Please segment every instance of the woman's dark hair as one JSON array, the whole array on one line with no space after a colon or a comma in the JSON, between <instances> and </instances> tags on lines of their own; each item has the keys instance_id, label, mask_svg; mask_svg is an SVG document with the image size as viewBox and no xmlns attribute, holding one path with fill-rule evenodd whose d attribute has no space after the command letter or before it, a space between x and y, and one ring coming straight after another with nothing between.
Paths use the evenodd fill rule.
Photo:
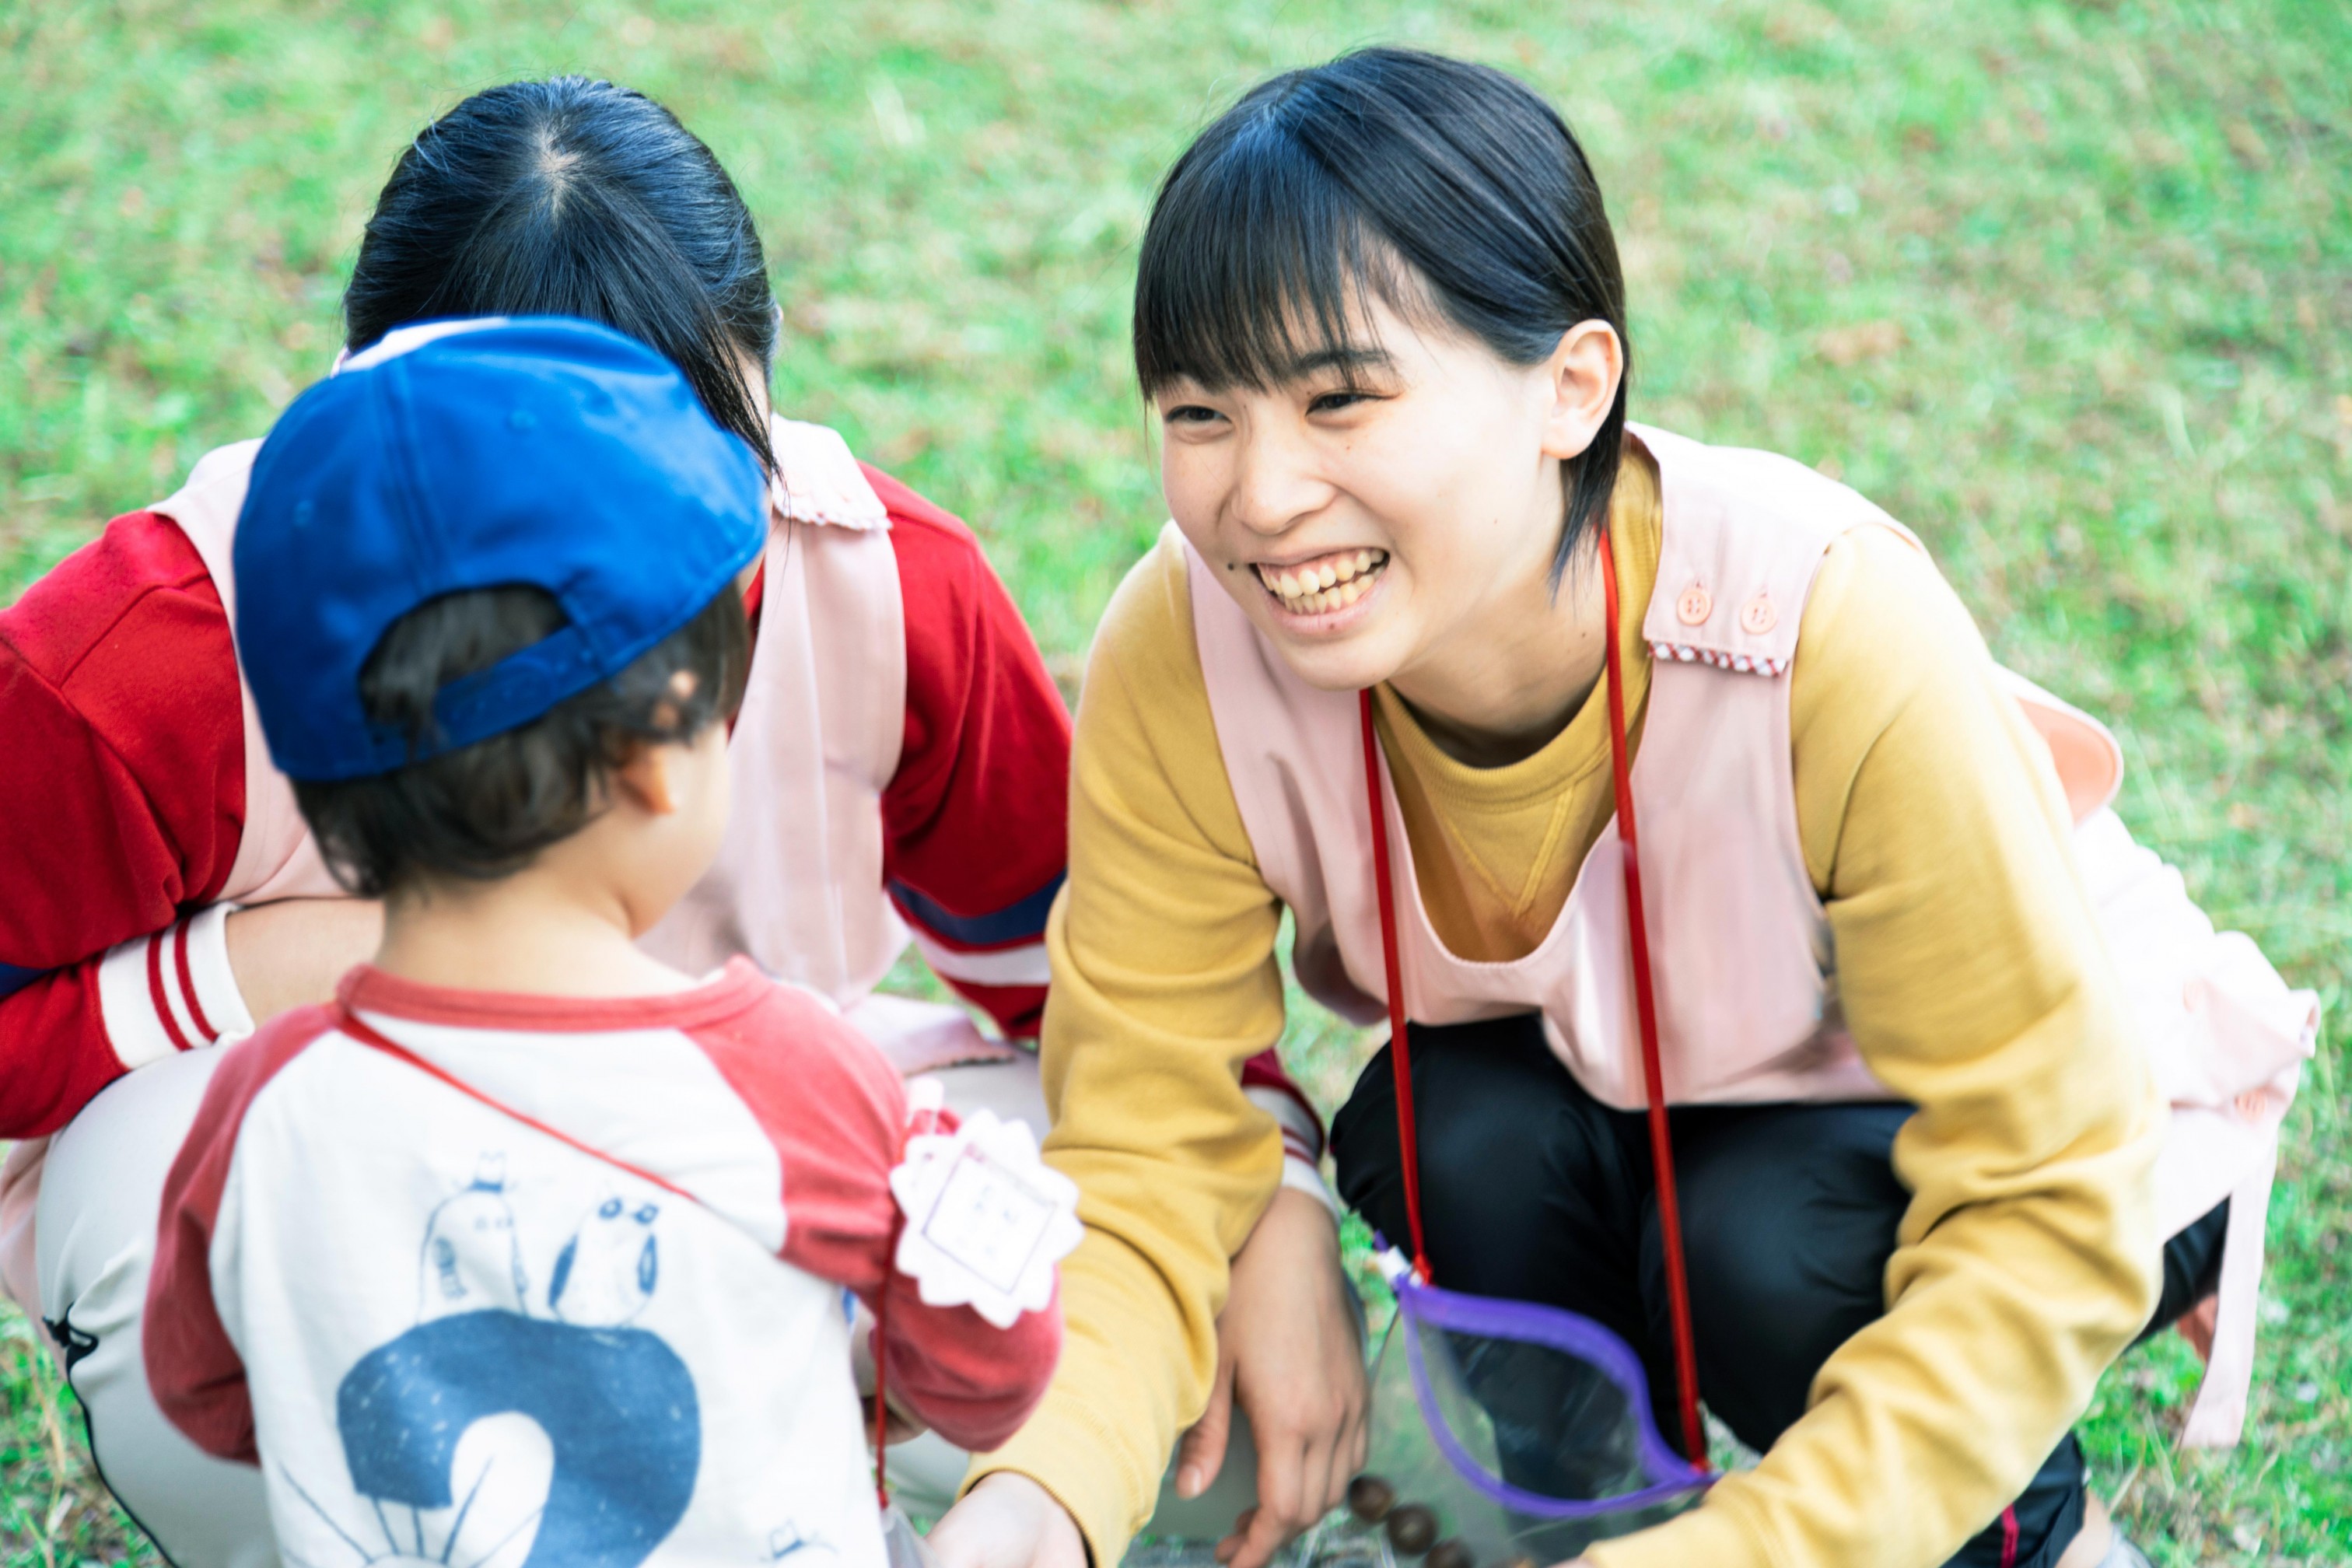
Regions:
<instances>
[{"instance_id":1,"label":"woman's dark hair","mask_svg":"<svg viewBox=\"0 0 2352 1568\"><path fill-rule=\"evenodd\" d=\"M747 354L765 371L775 349L776 314L758 233L735 184L707 147L656 101L606 81L567 77L496 86L469 97L419 134L401 155L367 225L343 301L347 343L354 352L414 321L489 315L564 315L595 321L645 342L679 366L715 420L744 439L772 470L773 452L739 363Z\"/></svg>"},{"instance_id":2,"label":"woman's dark hair","mask_svg":"<svg viewBox=\"0 0 2352 1568\"><path fill-rule=\"evenodd\" d=\"M1350 321L1375 297L1408 320L1435 314L1516 365L1545 360L1573 324L1594 319L1610 324L1631 359L1619 259L1599 188L1584 153L1559 115L1529 89L1496 69L1422 52L1374 47L1264 81L1211 125L1179 159L1161 186L1142 243L1133 323L1135 363L1147 396L1184 377L1212 389L1279 384L1310 356L1358 353ZM1566 521L1554 563L1555 581L1585 537L1601 526L1620 462L1626 393L1622 380L1615 402L1588 450L1569 466Z\"/></svg>"},{"instance_id":3,"label":"woman's dark hair","mask_svg":"<svg viewBox=\"0 0 2352 1568\"><path fill-rule=\"evenodd\" d=\"M488 880L519 871L540 851L580 830L607 806L609 776L636 745L691 741L709 724L731 718L740 702L750 656L750 637L741 596L731 584L686 624L612 679L572 696L525 725L382 774L341 781L294 783L299 804L337 881L357 896L380 897L427 876ZM567 623L554 598L541 588L517 585L452 594L413 610L392 626L361 669L361 693L370 718L420 738L430 736L436 699L446 686L538 642Z\"/></svg>"}]
</instances>

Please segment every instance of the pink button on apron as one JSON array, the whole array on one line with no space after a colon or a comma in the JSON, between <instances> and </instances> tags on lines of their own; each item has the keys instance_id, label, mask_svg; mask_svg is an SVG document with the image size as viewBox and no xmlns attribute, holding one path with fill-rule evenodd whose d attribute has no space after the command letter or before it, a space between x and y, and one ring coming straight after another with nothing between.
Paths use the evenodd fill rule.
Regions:
<instances>
[{"instance_id":1,"label":"pink button on apron","mask_svg":"<svg viewBox=\"0 0 2352 1568\"><path fill-rule=\"evenodd\" d=\"M1749 600L1741 609L1739 623L1743 630L1751 635L1760 636L1770 632L1777 624L1777 611L1767 595L1759 593Z\"/></svg>"},{"instance_id":2,"label":"pink button on apron","mask_svg":"<svg viewBox=\"0 0 2352 1568\"><path fill-rule=\"evenodd\" d=\"M1703 586L1694 584L1685 589L1677 599L1675 607L1677 617L1685 626L1697 626L1706 621L1711 613L1712 607L1711 595Z\"/></svg>"}]
</instances>

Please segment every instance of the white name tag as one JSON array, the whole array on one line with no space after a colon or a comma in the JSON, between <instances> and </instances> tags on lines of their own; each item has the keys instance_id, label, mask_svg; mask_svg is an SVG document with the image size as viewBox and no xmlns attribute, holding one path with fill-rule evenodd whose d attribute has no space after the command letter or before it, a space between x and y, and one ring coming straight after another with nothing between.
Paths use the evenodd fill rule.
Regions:
<instances>
[{"instance_id":1,"label":"white name tag","mask_svg":"<svg viewBox=\"0 0 2352 1568\"><path fill-rule=\"evenodd\" d=\"M917 1281L921 1300L931 1306L970 1305L993 1325L1009 1329L1023 1311L1042 1310L1052 1300L1057 1263L1082 1239L1075 1183L1042 1163L1034 1136L1025 1123L1002 1121L991 1111L980 1109L954 1133L919 1133L908 1140L905 1160L890 1175L892 1190L905 1218L896 1259L898 1269ZM917 1095L918 1124L930 1097Z\"/></svg>"}]
</instances>

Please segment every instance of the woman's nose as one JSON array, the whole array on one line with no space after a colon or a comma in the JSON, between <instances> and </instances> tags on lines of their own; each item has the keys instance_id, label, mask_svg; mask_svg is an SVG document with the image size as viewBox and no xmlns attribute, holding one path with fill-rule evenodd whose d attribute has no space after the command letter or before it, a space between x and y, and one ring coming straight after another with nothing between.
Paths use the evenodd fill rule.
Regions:
<instances>
[{"instance_id":1,"label":"woman's nose","mask_svg":"<svg viewBox=\"0 0 2352 1568\"><path fill-rule=\"evenodd\" d=\"M1234 521L1260 535L1276 535L1328 503L1335 489L1321 471L1312 445L1287 432L1260 426L1249 430L1241 442L1229 507Z\"/></svg>"}]
</instances>

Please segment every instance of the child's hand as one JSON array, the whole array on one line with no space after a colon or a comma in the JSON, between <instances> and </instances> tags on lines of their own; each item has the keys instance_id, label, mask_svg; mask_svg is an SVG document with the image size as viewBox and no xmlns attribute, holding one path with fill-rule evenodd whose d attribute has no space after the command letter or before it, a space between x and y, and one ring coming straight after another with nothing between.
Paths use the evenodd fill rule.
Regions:
<instances>
[{"instance_id":1,"label":"child's hand","mask_svg":"<svg viewBox=\"0 0 2352 1568\"><path fill-rule=\"evenodd\" d=\"M1089 1568L1089 1554L1076 1523L1053 1496L1035 1481L1016 1472L1000 1471L986 1476L938 1522L926 1540L944 1568Z\"/></svg>"}]
</instances>

